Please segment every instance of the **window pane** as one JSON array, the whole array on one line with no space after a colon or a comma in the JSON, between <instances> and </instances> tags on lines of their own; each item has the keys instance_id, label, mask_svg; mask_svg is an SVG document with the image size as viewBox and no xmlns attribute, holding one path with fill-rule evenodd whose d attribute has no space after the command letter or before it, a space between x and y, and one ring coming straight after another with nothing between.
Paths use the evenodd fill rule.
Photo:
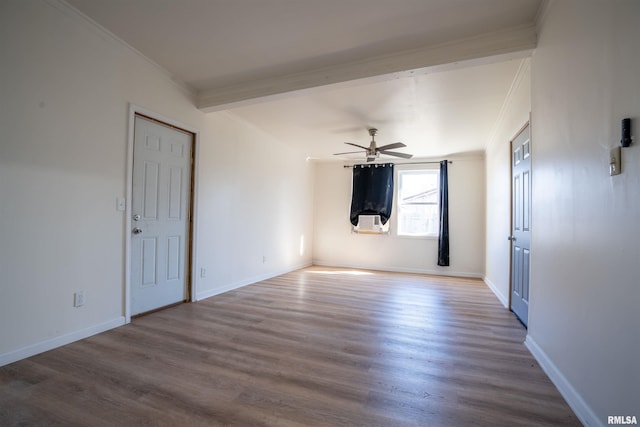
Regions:
<instances>
[{"instance_id":1,"label":"window pane","mask_svg":"<svg viewBox=\"0 0 640 427\"><path fill-rule=\"evenodd\" d=\"M422 170L420 171L399 171L398 206L398 235L414 236L437 235L439 224L439 212L438 201L439 197L438 182L438 170Z\"/></svg>"},{"instance_id":2,"label":"window pane","mask_svg":"<svg viewBox=\"0 0 640 427\"><path fill-rule=\"evenodd\" d=\"M405 205L399 207L398 224L398 235L411 235L416 236L437 234L439 221L438 209L438 205Z\"/></svg>"},{"instance_id":3,"label":"window pane","mask_svg":"<svg viewBox=\"0 0 640 427\"><path fill-rule=\"evenodd\" d=\"M438 174L432 171L417 173L413 172L405 173L401 173L400 178L400 204L409 203L438 203Z\"/></svg>"}]
</instances>

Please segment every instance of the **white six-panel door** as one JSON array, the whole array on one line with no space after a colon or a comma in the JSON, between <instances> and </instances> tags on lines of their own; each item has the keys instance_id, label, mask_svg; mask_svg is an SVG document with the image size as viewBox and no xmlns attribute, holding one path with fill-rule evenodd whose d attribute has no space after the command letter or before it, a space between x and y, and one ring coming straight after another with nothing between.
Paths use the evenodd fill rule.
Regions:
<instances>
[{"instance_id":1,"label":"white six-panel door","mask_svg":"<svg viewBox=\"0 0 640 427\"><path fill-rule=\"evenodd\" d=\"M512 245L511 267L512 271L511 282L511 309L526 327L528 323L529 289L530 280L531 232L531 150L530 127L528 124L512 142L512 228L510 238Z\"/></svg>"},{"instance_id":2,"label":"white six-panel door","mask_svg":"<svg viewBox=\"0 0 640 427\"><path fill-rule=\"evenodd\" d=\"M188 299L188 268L190 233L189 219L191 184L192 134L152 121L136 115L134 139L131 238L131 314L136 315Z\"/></svg>"}]
</instances>

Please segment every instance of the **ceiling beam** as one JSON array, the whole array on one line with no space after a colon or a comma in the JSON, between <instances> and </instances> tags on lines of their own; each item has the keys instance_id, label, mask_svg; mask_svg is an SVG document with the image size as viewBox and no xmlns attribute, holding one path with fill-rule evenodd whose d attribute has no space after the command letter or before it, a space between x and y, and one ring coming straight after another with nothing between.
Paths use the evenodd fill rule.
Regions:
<instances>
[{"instance_id":1,"label":"ceiling beam","mask_svg":"<svg viewBox=\"0 0 640 427\"><path fill-rule=\"evenodd\" d=\"M443 67L464 66L530 56L536 45L537 39L535 25L531 24L502 30L444 43L390 53L369 58L277 77L249 81L228 86L216 87L200 92L197 97L197 107L205 112L219 111L289 96L292 92L307 91L314 88L356 81L361 84L361 79L369 79L376 81L393 79L437 71Z\"/></svg>"}]
</instances>

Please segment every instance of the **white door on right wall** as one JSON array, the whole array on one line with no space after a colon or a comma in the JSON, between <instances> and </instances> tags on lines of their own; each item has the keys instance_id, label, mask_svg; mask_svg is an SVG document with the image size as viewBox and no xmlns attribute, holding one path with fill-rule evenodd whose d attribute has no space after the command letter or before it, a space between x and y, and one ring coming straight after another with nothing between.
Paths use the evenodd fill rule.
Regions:
<instances>
[{"instance_id":1,"label":"white door on right wall","mask_svg":"<svg viewBox=\"0 0 640 427\"><path fill-rule=\"evenodd\" d=\"M528 323L529 291L530 280L531 230L531 152L530 127L528 124L511 143L512 179L512 226L510 239L511 243L511 287L510 308L526 327Z\"/></svg>"}]
</instances>

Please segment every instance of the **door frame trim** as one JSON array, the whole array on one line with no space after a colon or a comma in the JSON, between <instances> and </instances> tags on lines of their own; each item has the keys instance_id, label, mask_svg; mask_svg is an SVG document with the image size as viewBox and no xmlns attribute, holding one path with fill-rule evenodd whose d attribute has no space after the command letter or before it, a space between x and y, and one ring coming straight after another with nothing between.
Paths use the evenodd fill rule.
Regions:
<instances>
[{"instance_id":1,"label":"door frame trim","mask_svg":"<svg viewBox=\"0 0 640 427\"><path fill-rule=\"evenodd\" d=\"M513 231L513 203L514 205L513 196L513 143L529 125L529 137L531 140L531 114L529 114L529 118L525 124L519 129L509 141L509 178L510 182L509 186L510 190L509 196L510 202L510 214L509 212L510 220L509 235L511 235ZM513 279L513 242L509 240L509 286L508 305L508 309L513 312L512 307ZM533 162L532 160L530 170L533 168Z\"/></svg>"},{"instance_id":2,"label":"door frame trim","mask_svg":"<svg viewBox=\"0 0 640 427\"><path fill-rule=\"evenodd\" d=\"M190 301L195 301L196 290L195 277L195 261L197 257L197 203L199 151L200 131L197 129L137 105L130 103L128 115L128 133L126 179L126 200L124 233L125 241L124 302L124 311L125 323L131 323L131 235L130 231L132 224L132 214L133 172L133 155L135 132L135 119L138 114L147 118L178 129L193 134L190 203L190 213L191 217L189 230L190 238L189 259L184 261L188 268L187 285L189 289L189 295Z\"/></svg>"}]
</instances>

